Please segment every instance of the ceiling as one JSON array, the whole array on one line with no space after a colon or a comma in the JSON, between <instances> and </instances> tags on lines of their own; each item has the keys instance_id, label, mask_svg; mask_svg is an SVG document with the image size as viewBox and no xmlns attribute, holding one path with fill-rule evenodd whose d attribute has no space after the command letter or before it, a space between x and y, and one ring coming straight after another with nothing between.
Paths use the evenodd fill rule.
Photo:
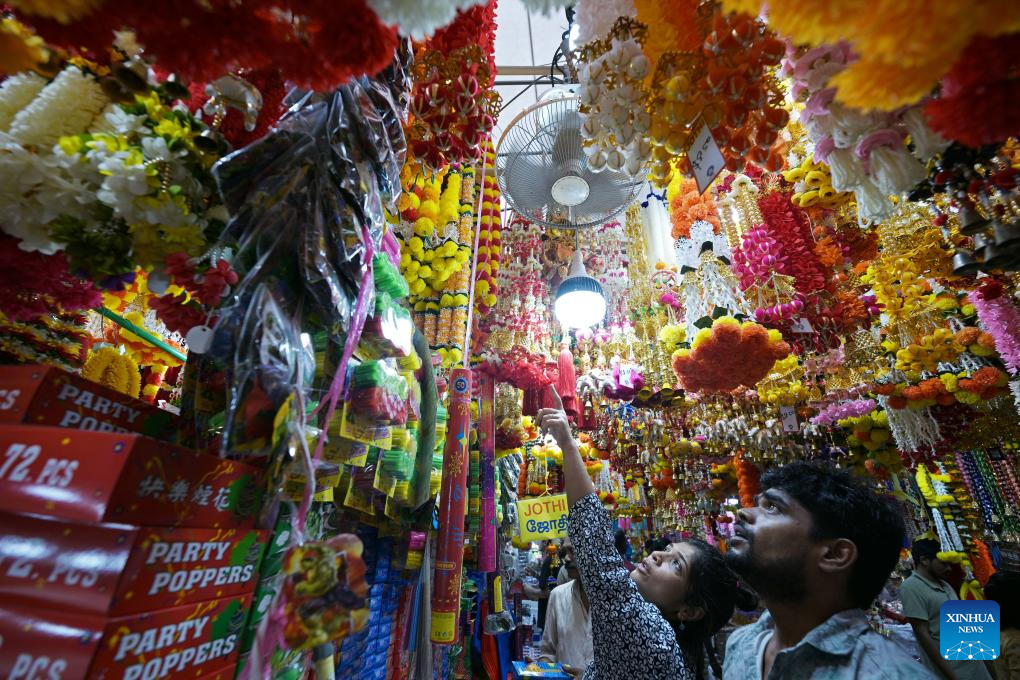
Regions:
<instances>
[{"instance_id":1,"label":"ceiling","mask_svg":"<svg viewBox=\"0 0 1020 680\"><path fill-rule=\"evenodd\" d=\"M548 16L529 11L520 0L499 0L497 12L497 28L495 46L495 54L498 74L496 88L502 98L504 108L498 117L493 139L497 142L504 131L518 113L538 101L540 95L550 89L549 66L552 58L568 25L564 11L559 10ZM528 84L537 78L537 73L543 74L544 78L537 86Z\"/></svg>"}]
</instances>

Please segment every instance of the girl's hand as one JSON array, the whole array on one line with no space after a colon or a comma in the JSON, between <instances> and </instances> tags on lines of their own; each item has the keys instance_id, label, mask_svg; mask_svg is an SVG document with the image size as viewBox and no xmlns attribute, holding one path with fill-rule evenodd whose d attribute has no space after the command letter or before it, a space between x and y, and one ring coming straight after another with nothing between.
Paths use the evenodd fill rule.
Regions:
<instances>
[{"instance_id":1,"label":"girl's hand","mask_svg":"<svg viewBox=\"0 0 1020 680\"><path fill-rule=\"evenodd\" d=\"M554 399L555 407L538 409L537 417L539 426L543 431L552 435L561 449L565 450L568 446L573 444L573 439L568 418L563 408L562 402L554 387L550 385L549 390Z\"/></svg>"}]
</instances>

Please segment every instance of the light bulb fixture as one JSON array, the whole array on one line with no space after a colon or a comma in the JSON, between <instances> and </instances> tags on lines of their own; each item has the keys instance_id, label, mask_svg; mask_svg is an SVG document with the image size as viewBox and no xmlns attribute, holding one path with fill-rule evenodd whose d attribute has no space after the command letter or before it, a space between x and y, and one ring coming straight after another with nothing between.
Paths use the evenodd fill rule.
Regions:
<instances>
[{"instance_id":1,"label":"light bulb fixture","mask_svg":"<svg viewBox=\"0 0 1020 680\"><path fill-rule=\"evenodd\" d=\"M606 313L607 306L602 286L597 280L587 274L584 265L580 248L575 246L568 275L562 282L556 292L554 307L555 317L565 329L578 329L591 327L602 321Z\"/></svg>"}]
</instances>

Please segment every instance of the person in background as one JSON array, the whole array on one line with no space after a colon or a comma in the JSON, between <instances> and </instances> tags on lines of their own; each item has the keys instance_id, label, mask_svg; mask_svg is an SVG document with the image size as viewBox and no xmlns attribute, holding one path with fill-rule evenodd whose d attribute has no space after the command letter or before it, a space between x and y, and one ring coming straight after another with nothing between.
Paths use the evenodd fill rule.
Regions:
<instances>
[{"instance_id":1,"label":"person in background","mask_svg":"<svg viewBox=\"0 0 1020 680\"><path fill-rule=\"evenodd\" d=\"M1000 605L1000 645L999 656L994 661L994 669L997 680L1020 680L1020 572L1010 571L999 571L991 576L984 589L986 599L994 601Z\"/></svg>"},{"instance_id":2,"label":"person in background","mask_svg":"<svg viewBox=\"0 0 1020 680\"><path fill-rule=\"evenodd\" d=\"M614 540L616 547L620 554L625 566L629 572L632 572L637 566L629 560L627 555L629 544L626 534L622 528L617 528L615 534Z\"/></svg>"},{"instance_id":3,"label":"person in background","mask_svg":"<svg viewBox=\"0 0 1020 680\"><path fill-rule=\"evenodd\" d=\"M567 582L554 588L549 595L546 617L538 660L560 663L569 674L577 676L583 673L593 658L590 604L579 575L574 557L573 547L568 538L563 540L560 549L561 562L568 578Z\"/></svg>"},{"instance_id":4,"label":"person in background","mask_svg":"<svg viewBox=\"0 0 1020 680\"><path fill-rule=\"evenodd\" d=\"M952 568L937 557L940 547L938 542L930 539L919 539L914 541L911 551L914 563L914 573L901 584L900 595L904 615L912 627L926 663L938 675L949 680L992 680L983 663L970 660L947 660L940 652L940 609L943 602L959 599L952 586L944 580Z\"/></svg>"},{"instance_id":5,"label":"person in background","mask_svg":"<svg viewBox=\"0 0 1020 680\"><path fill-rule=\"evenodd\" d=\"M522 582L524 598L536 601L538 610L537 619L537 628L544 628L549 592L549 580L551 572L552 552L548 551L549 541L541 541L540 547L539 561L530 563L524 570L525 576L535 576L537 585L532 585L526 582Z\"/></svg>"},{"instance_id":6,"label":"person in background","mask_svg":"<svg viewBox=\"0 0 1020 680\"><path fill-rule=\"evenodd\" d=\"M762 598L767 609L755 623L738 629L730 637L725 652L723 680L898 680L933 679L929 671L870 626L865 611L881 590L897 562L905 530L901 515L892 505L843 469L799 462L766 471L761 480L762 490L755 506L739 510L726 555L727 564Z\"/></svg>"},{"instance_id":7,"label":"person in background","mask_svg":"<svg viewBox=\"0 0 1020 680\"><path fill-rule=\"evenodd\" d=\"M563 472L569 508L568 529L581 581L590 602L594 657L584 674L584 680L706 680L713 677L713 668L719 668L714 656L707 651L712 636L731 617L739 591L734 575L726 566L719 551L701 541L686 541L670 545L668 550L654 552L629 574L615 545L612 522L596 494L555 391L550 391L557 407L539 409L537 421L543 431L553 435L563 452Z\"/></svg>"}]
</instances>

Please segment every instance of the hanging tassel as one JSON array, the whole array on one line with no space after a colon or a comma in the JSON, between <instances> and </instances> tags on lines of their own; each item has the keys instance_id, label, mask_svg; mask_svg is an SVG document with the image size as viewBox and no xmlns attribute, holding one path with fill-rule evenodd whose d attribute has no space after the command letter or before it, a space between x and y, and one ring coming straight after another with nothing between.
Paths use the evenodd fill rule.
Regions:
<instances>
[{"instance_id":1,"label":"hanging tassel","mask_svg":"<svg viewBox=\"0 0 1020 680\"><path fill-rule=\"evenodd\" d=\"M578 411L578 407L576 387L577 380L573 356L570 351L568 342L561 342L561 350L558 361L558 370L557 391L563 404L564 409L569 417L576 418Z\"/></svg>"},{"instance_id":2,"label":"hanging tassel","mask_svg":"<svg viewBox=\"0 0 1020 680\"><path fill-rule=\"evenodd\" d=\"M833 188L840 192L848 192L853 191L866 179L859 161L854 155L852 149L846 148L833 148L826 160L830 170Z\"/></svg>"},{"instance_id":3,"label":"hanging tassel","mask_svg":"<svg viewBox=\"0 0 1020 680\"><path fill-rule=\"evenodd\" d=\"M909 133L914 155L922 162L926 162L934 156L948 148L950 142L934 131L928 126L920 107L911 107L904 112L901 117L901 122Z\"/></svg>"},{"instance_id":4,"label":"hanging tassel","mask_svg":"<svg viewBox=\"0 0 1020 680\"><path fill-rule=\"evenodd\" d=\"M858 204L858 218L861 226L865 227L885 219L892 210L892 205L887 196L869 179L864 179L859 186L854 189L855 196Z\"/></svg>"},{"instance_id":5,"label":"hanging tassel","mask_svg":"<svg viewBox=\"0 0 1020 680\"><path fill-rule=\"evenodd\" d=\"M924 166L901 145L897 148L882 145L873 149L869 155L870 175L876 186L886 195L894 194L898 195L910 191L927 176Z\"/></svg>"}]
</instances>

